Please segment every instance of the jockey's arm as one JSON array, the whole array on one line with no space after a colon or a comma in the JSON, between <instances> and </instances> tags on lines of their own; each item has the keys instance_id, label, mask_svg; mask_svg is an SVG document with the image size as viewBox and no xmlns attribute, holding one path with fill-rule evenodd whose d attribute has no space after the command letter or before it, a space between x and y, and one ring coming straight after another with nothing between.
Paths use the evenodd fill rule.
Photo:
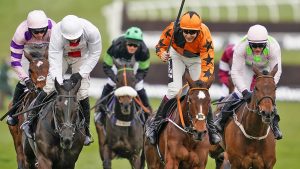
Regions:
<instances>
[{"instance_id":1,"label":"jockey's arm","mask_svg":"<svg viewBox=\"0 0 300 169\"><path fill-rule=\"evenodd\" d=\"M85 63L83 63L81 67L79 72L83 78L84 78L88 77L90 73L94 68L98 62L99 60L102 49L102 42L100 33L98 29L93 25L91 23L87 32L88 39L87 44L88 42L87 46L89 51L88 59L86 59Z\"/></svg>"},{"instance_id":2,"label":"jockey's arm","mask_svg":"<svg viewBox=\"0 0 300 169\"><path fill-rule=\"evenodd\" d=\"M282 74L282 69L281 54L281 50L279 45L277 41L275 39L271 42L272 48L270 50L270 56L271 54L270 61L270 70L271 70L276 66L274 65L278 64L278 70L274 77L275 83L277 84L279 82L281 74Z\"/></svg>"},{"instance_id":3,"label":"jockey's arm","mask_svg":"<svg viewBox=\"0 0 300 169\"><path fill-rule=\"evenodd\" d=\"M115 75L112 69L113 63L113 59L111 55L107 53L106 53L103 59L103 70L104 72L111 80L115 81Z\"/></svg>"}]
</instances>

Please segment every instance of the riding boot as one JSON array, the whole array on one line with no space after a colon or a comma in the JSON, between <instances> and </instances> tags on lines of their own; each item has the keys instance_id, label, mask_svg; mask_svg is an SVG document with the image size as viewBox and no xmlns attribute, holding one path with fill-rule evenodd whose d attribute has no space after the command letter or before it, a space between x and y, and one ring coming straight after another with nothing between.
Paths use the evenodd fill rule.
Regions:
<instances>
[{"instance_id":1,"label":"riding boot","mask_svg":"<svg viewBox=\"0 0 300 169\"><path fill-rule=\"evenodd\" d=\"M273 119L272 123L272 127L271 127L275 137L275 139L279 140L282 139L283 135L282 137L282 132L280 131L279 126L280 117L278 113L276 108L275 107L275 111L274 114L275 112L275 117Z\"/></svg>"},{"instance_id":2,"label":"riding boot","mask_svg":"<svg viewBox=\"0 0 300 169\"><path fill-rule=\"evenodd\" d=\"M213 122L213 118L212 109L210 106L207 118L207 125L209 137L210 144L214 145L218 144L221 140L220 136L219 136L216 128Z\"/></svg>"},{"instance_id":3,"label":"riding boot","mask_svg":"<svg viewBox=\"0 0 300 169\"><path fill-rule=\"evenodd\" d=\"M235 106L231 105L234 103L236 105L237 102L235 102L233 100L237 99L239 97L234 93L233 93L224 101L227 101L227 103L225 103L225 104L222 108L220 113L217 117L217 118L214 122L214 124L218 131L222 132L227 121L230 116L232 116L233 113L232 108ZM229 101L233 101L234 102L231 102Z\"/></svg>"},{"instance_id":4,"label":"riding boot","mask_svg":"<svg viewBox=\"0 0 300 169\"><path fill-rule=\"evenodd\" d=\"M148 108L151 114L152 111L152 108L150 104L149 105L149 100L146 92L144 88L142 89L138 91L137 90L138 95L140 98L144 106Z\"/></svg>"},{"instance_id":5,"label":"riding boot","mask_svg":"<svg viewBox=\"0 0 300 169\"><path fill-rule=\"evenodd\" d=\"M101 96L97 102L98 106L95 108L95 112L96 114L100 113L99 118L101 120L97 121L100 125L102 125L103 126L105 122L106 116L106 107L108 99L109 98L107 98L103 100L102 99L104 98L112 92L113 92L114 87L108 84L106 84L103 89ZM101 99L102 101L103 102L98 104L98 103Z\"/></svg>"},{"instance_id":6,"label":"riding boot","mask_svg":"<svg viewBox=\"0 0 300 169\"><path fill-rule=\"evenodd\" d=\"M93 141L89 128L90 122L90 108L89 97L86 98L82 100L80 100L80 104L82 108L83 113L85 120L85 125L86 137L84 143L85 147L86 146L90 145Z\"/></svg>"},{"instance_id":7,"label":"riding boot","mask_svg":"<svg viewBox=\"0 0 300 169\"><path fill-rule=\"evenodd\" d=\"M21 95L23 94L26 87L27 86L23 85L19 82L16 86L14 93L13 100L13 107L19 100ZM7 118L7 124L11 126L13 126L17 125L18 121L18 117L12 117L14 116L11 116L17 112L12 111L12 113L11 111ZM15 110L17 110L16 108Z\"/></svg>"},{"instance_id":8,"label":"riding boot","mask_svg":"<svg viewBox=\"0 0 300 169\"><path fill-rule=\"evenodd\" d=\"M32 126L34 121L37 116L38 113L41 108L42 107L39 107L34 109L28 113L27 120L22 124L21 128L25 133L27 137L32 139L33 138L32 131ZM33 107L35 107L39 105L43 102L43 100L47 95L47 93L42 90L41 90L35 100L33 104Z\"/></svg>"},{"instance_id":9,"label":"riding boot","mask_svg":"<svg viewBox=\"0 0 300 169\"><path fill-rule=\"evenodd\" d=\"M161 103L153 120L150 124L146 126L146 135L149 140L150 143L154 145L156 143L157 139L157 130L158 126L162 123L164 118L165 118L165 112L163 112L164 107L168 100L169 100L165 95Z\"/></svg>"}]
</instances>

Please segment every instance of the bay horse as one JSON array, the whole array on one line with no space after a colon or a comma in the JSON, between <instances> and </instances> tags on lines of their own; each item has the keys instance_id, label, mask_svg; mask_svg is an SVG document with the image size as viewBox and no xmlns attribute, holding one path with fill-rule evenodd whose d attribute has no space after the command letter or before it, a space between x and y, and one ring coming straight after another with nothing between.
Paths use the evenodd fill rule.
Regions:
<instances>
[{"instance_id":1,"label":"bay horse","mask_svg":"<svg viewBox=\"0 0 300 169\"><path fill-rule=\"evenodd\" d=\"M29 52L24 51L24 56L28 59L29 63L29 76L32 80L38 90L40 90L45 86L46 82L46 78L48 74L49 67L48 56L48 48L46 47L42 47L47 49L41 49L41 52L39 48L34 48L28 51ZM26 161L24 154L22 140L22 132L24 132L20 129L20 125L24 122L24 115L18 115L19 123L15 126L8 126L14 142L14 145L17 157L17 161L18 169L28 168L27 164L28 165L29 165ZM27 109L27 108L36 96L38 94L35 92L27 92L25 95L21 104L16 112L17 113ZM10 107L11 109L11 104Z\"/></svg>"},{"instance_id":2,"label":"bay horse","mask_svg":"<svg viewBox=\"0 0 300 169\"><path fill-rule=\"evenodd\" d=\"M250 104L246 102L237 108L233 115L233 118L229 120L225 126L223 138L224 142L224 148L232 169L247 169L251 168L260 169L272 169L276 162L276 156L275 152L276 142L273 134L270 130L270 126L275 114L276 86L274 79L275 74L278 70L278 65L276 65L270 73L266 71L260 72L257 67L253 66L253 70L256 76L256 81Z\"/></svg>"},{"instance_id":3,"label":"bay horse","mask_svg":"<svg viewBox=\"0 0 300 169\"><path fill-rule=\"evenodd\" d=\"M177 95L177 101L171 101L176 99L176 98L170 100L166 105L163 111L168 113L166 120L168 123L163 124L161 133L159 134L157 147L150 144L150 143L146 138L145 143L145 155L148 168L153 169L175 169L179 168L190 169L204 169L207 163L209 146L210 146L206 124L206 118L210 109L211 100L210 95L208 90L214 79L213 75L207 82L197 81L193 81L187 71L184 76L188 83L189 87L190 87L186 96L182 99L179 98L181 94Z\"/></svg>"},{"instance_id":4,"label":"bay horse","mask_svg":"<svg viewBox=\"0 0 300 169\"><path fill-rule=\"evenodd\" d=\"M82 109L77 98L77 93L79 89L81 84L80 80L75 84L69 79L65 80L61 86L56 79L54 81L57 94L55 97L54 101L48 103L40 110L39 115L36 126L34 130L35 140L35 147L32 147L36 153L38 165L39 169L75 169L75 164L83 147L85 136L84 121L84 117L82 113Z\"/></svg>"},{"instance_id":5,"label":"bay horse","mask_svg":"<svg viewBox=\"0 0 300 169\"><path fill-rule=\"evenodd\" d=\"M134 88L135 84L135 77L134 73L133 64L128 62L115 62L117 69L117 78L116 89L114 92L114 96L112 96L108 102L108 108L107 117L105 121L104 126L99 125L95 118L95 123L98 136L99 144L100 158L101 156L102 164L104 169L111 169L111 162L115 157L119 157L128 159L133 169L140 169L144 168L145 164L143 149L143 137L144 139L143 125L141 121L140 116L142 110L136 103L134 99L138 95Z\"/></svg>"}]
</instances>

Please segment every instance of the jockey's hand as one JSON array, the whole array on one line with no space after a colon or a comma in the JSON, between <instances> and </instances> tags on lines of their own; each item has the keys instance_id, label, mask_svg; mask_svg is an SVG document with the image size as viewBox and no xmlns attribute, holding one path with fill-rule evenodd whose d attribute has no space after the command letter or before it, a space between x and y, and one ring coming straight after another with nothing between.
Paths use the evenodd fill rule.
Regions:
<instances>
[{"instance_id":1,"label":"jockey's hand","mask_svg":"<svg viewBox=\"0 0 300 169\"><path fill-rule=\"evenodd\" d=\"M244 100L248 103L250 103L252 94L253 93L249 92L246 88L242 93L243 97L243 101Z\"/></svg>"},{"instance_id":2,"label":"jockey's hand","mask_svg":"<svg viewBox=\"0 0 300 169\"><path fill-rule=\"evenodd\" d=\"M82 77L79 72L72 74L70 78L71 81L76 84L78 81L82 80Z\"/></svg>"},{"instance_id":3,"label":"jockey's hand","mask_svg":"<svg viewBox=\"0 0 300 169\"><path fill-rule=\"evenodd\" d=\"M161 60L164 62L168 61L170 56L170 54L165 51L164 51L161 56Z\"/></svg>"},{"instance_id":4,"label":"jockey's hand","mask_svg":"<svg viewBox=\"0 0 300 169\"><path fill-rule=\"evenodd\" d=\"M33 82L29 77L26 81L25 79L25 84L28 89L30 92L34 92L36 90L35 86Z\"/></svg>"}]
</instances>

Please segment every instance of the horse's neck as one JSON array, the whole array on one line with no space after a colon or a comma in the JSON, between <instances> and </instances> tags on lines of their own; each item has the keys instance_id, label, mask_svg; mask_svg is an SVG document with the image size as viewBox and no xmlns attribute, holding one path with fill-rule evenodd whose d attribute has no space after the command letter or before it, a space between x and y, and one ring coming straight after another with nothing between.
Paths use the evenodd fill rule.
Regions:
<instances>
[{"instance_id":1,"label":"horse's neck","mask_svg":"<svg viewBox=\"0 0 300 169\"><path fill-rule=\"evenodd\" d=\"M241 106L242 112L240 112L239 117L240 120L241 118L241 122L245 129L246 133L253 136L261 136L266 134L267 130L269 125L265 123L262 122L262 117L255 112L253 112L253 110L255 111L257 110L255 105L252 101L250 104L244 104L244 106ZM248 109L247 107L248 105Z\"/></svg>"}]
</instances>

